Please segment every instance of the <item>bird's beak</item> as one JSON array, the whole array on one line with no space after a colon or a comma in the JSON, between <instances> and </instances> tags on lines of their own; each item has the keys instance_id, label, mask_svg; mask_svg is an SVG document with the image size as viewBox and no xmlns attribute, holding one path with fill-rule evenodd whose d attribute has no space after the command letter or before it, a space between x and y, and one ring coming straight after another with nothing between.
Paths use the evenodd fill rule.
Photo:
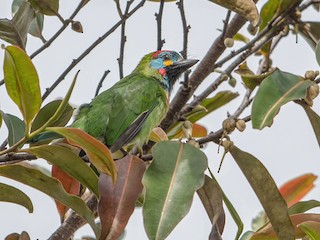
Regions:
<instances>
[{"instance_id":1,"label":"bird's beak","mask_svg":"<svg viewBox=\"0 0 320 240\"><path fill-rule=\"evenodd\" d=\"M171 70L175 70L179 69L182 73L183 72L191 67L196 64L199 60L195 59L182 59L182 60L178 62L174 62L171 66L168 67L170 71Z\"/></svg>"},{"instance_id":2,"label":"bird's beak","mask_svg":"<svg viewBox=\"0 0 320 240\"><path fill-rule=\"evenodd\" d=\"M196 64L199 60L195 59L182 59L181 61L175 62L170 65L166 67L166 73L169 78L173 83L178 79L181 74L191 67Z\"/></svg>"}]
</instances>

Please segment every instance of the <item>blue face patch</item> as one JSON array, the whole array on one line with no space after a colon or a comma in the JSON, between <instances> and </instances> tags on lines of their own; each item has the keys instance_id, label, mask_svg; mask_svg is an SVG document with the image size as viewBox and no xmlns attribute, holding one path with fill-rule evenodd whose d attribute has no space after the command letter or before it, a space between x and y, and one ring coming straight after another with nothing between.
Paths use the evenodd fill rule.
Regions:
<instances>
[{"instance_id":1,"label":"blue face patch","mask_svg":"<svg viewBox=\"0 0 320 240\"><path fill-rule=\"evenodd\" d=\"M157 51L159 52L155 52L153 56L155 57L152 61L151 59L150 67L154 69L159 69L157 70L164 68L169 65L164 64L166 63L164 62L170 61L173 63L180 61L182 58L182 57L179 53L172 51Z\"/></svg>"}]
</instances>

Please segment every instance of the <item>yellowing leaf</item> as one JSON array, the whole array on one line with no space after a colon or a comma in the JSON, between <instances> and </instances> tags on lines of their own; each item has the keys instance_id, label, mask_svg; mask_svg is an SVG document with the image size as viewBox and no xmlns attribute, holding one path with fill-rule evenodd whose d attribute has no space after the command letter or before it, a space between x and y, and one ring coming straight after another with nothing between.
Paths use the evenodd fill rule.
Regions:
<instances>
[{"instance_id":1,"label":"yellowing leaf","mask_svg":"<svg viewBox=\"0 0 320 240\"><path fill-rule=\"evenodd\" d=\"M317 178L318 177L311 173L309 174L305 174L289 181L279 188L279 190L283 197L286 201L288 206L289 207L301 200L314 186L314 182Z\"/></svg>"},{"instance_id":2,"label":"yellowing leaf","mask_svg":"<svg viewBox=\"0 0 320 240\"><path fill-rule=\"evenodd\" d=\"M153 129L149 137L149 140L154 142L156 143L162 141L168 140L168 136L166 134L163 130L162 128L158 127L157 127Z\"/></svg>"},{"instance_id":3,"label":"yellowing leaf","mask_svg":"<svg viewBox=\"0 0 320 240\"><path fill-rule=\"evenodd\" d=\"M10 97L16 104L19 108L23 116L24 120L26 124L26 131L29 132L31 123L35 116L39 110L42 102L41 97L38 75L35 68L27 54L20 48L16 46L9 46L5 48L4 71L4 80L6 87L8 93Z\"/></svg>"},{"instance_id":4,"label":"yellowing leaf","mask_svg":"<svg viewBox=\"0 0 320 240\"><path fill-rule=\"evenodd\" d=\"M116 168L110 151L104 144L93 137L87 133L79 129L75 128L48 127L46 130L50 131L55 132L65 137L70 144L78 147L83 149L86 153L91 161L97 169L111 176L114 182L117 176Z\"/></svg>"}]
</instances>

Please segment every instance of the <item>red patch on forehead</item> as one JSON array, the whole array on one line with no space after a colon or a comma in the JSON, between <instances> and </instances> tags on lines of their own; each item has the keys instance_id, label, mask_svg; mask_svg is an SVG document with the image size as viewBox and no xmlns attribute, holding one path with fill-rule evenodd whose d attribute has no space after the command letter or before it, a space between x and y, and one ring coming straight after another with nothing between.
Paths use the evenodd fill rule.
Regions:
<instances>
[{"instance_id":1,"label":"red patch on forehead","mask_svg":"<svg viewBox=\"0 0 320 240\"><path fill-rule=\"evenodd\" d=\"M157 58L160 53L165 52L171 52L168 50L159 50L155 52L152 54L153 59L154 58Z\"/></svg>"},{"instance_id":2,"label":"red patch on forehead","mask_svg":"<svg viewBox=\"0 0 320 240\"><path fill-rule=\"evenodd\" d=\"M163 76L167 75L166 74L166 70L163 68L161 68L157 71Z\"/></svg>"}]
</instances>

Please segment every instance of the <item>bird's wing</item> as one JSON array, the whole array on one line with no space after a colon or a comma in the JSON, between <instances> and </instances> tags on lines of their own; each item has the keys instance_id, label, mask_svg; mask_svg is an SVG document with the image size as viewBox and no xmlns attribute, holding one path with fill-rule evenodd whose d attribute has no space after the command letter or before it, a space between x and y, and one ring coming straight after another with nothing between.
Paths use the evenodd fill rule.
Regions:
<instances>
[{"instance_id":1,"label":"bird's wing","mask_svg":"<svg viewBox=\"0 0 320 240\"><path fill-rule=\"evenodd\" d=\"M149 115L159 103L159 101L166 101L165 93L156 80L147 78L139 74L131 74L114 85L114 86L98 95L91 103L91 104L79 113L75 121L72 125L82 129L103 142L110 147L116 143L116 148L120 148L131 141L140 131L146 119Z\"/></svg>"},{"instance_id":2,"label":"bird's wing","mask_svg":"<svg viewBox=\"0 0 320 240\"><path fill-rule=\"evenodd\" d=\"M134 139L134 137L138 134L147 118L153 110L156 105L155 103L154 106L148 110L142 113L124 130L120 136L116 141L110 148L111 152L115 152L117 151Z\"/></svg>"}]
</instances>

